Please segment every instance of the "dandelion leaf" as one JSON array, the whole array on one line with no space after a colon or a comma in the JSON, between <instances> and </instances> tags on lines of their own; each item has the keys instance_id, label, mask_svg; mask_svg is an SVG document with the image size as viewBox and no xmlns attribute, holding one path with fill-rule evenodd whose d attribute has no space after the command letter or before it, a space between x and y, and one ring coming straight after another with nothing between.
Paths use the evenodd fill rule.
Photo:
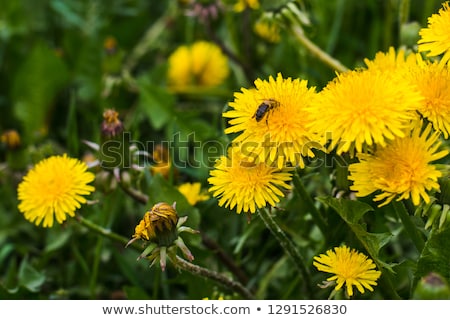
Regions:
<instances>
[{"instance_id":1,"label":"dandelion leaf","mask_svg":"<svg viewBox=\"0 0 450 320\"><path fill-rule=\"evenodd\" d=\"M361 220L366 213L374 210L371 206L365 203L359 201L343 199L338 199L331 197L322 197L318 199L323 203L333 208L346 223L367 251L371 257L378 264L391 271L393 271L391 266L379 258L379 250L388 243L392 236L390 233L372 233L368 232L365 224Z\"/></svg>"}]
</instances>

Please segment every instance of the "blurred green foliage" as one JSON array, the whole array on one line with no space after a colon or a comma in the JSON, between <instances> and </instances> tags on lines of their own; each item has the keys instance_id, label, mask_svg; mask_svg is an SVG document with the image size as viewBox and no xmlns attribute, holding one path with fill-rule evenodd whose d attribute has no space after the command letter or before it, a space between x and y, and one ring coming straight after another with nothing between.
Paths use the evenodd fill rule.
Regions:
<instances>
[{"instance_id":1,"label":"blurred green foliage","mask_svg":"<svg viewBox=\"0 0 450 320\"><path fill-rule=\"evenodd\" d=\"M0 151L0 299L202 299L225 289L214 283L170 267L163 273L157 266L149 269L146 261L135 261L138 253L91 233L72 220L47 230L30 224L18 213L16 188L29 166L52 154L65 152L80 159L91 151L83 140L99 143L103 110L110 108L117 110L131 139L145 146L162 142L172 143L176 159L189 163L166 179L148 173L132 173L131 182L150 198L147 204L139 203L112 184L111 173L96 181L97 191L93 197L99 203L83 207L83 216L128 238L132 236L135 226L152 204L162 201L176 202L180 215L189 215L187 224L200 230L203 238L191 234L185 237L199 265L235 276L243 283L256 290L256 297L263 299L300 299L304 297L301 275L294 276L291 262L258 218L247 224L246 217L217 206L214 198L191 207L175 187L185 181L199 181L207 188L206 180L215 158L226 150L194 149L192 143L214 141L223 146L230 142L223 132L225 125L221 115L235 92L251 86L254 80L281 72L285 76L307 79L310 86L322 87L334 77L334 71L316 59L283 28L280 43L268 43L253 33L251 26L263 12L278 12L289 2L295 2L310 23L303 26L308 37L350 69L362 65L364 58L373 58L376 52L403 45L411 48L416 41L418 27L425 25L427 18L440 7L441 1L366 0L262 1L260 10L237 13L232 10L233 1L223 1L217 18L207 27L194 13L188 1L113 0L109 1L49 0L2 0L0 15L0 131L16 129L23 141L19 149L9 151L4 145ZM450 238L447 230L428 243L418 264L413 263L420 257L409 240L405 240L401 223L387 211L384 217L360 211L356 217L367 219L370 231L345 215L338 203L323 200L329 207L320 205L333 229L328 235L322 235L309 214L310 209L295 192L283 202L277 221L296 244L308 262L318 253L343 242L368 244L381 261L389 261L396 274L395 288L402 298L411 298L411 279L415 266L422 277L428 273L430 263L448 271L443 276L449 279L448 265L433 250L449 251L441 245ZM218 40L231 51L236 60L230 59L231 75L223 85L208 91L177 95L169 90L166 82L167 58L177 47L201 39ZM329 180L329 169L302 170L306 191L313 197L328 196L334 192L335 182ZM364 298L392 298L382 281L374 293L368 293ZM310 282L319 284L325 277L315 271ZM117 44L112 50L105 47L105 39L114 38ZM327 290L321 290L316 298L327 299ZM210 5L216 1L197 1L199 5ZM418 227L423 228L423 221L417 220Z\"/></svg>"}]
</instances>

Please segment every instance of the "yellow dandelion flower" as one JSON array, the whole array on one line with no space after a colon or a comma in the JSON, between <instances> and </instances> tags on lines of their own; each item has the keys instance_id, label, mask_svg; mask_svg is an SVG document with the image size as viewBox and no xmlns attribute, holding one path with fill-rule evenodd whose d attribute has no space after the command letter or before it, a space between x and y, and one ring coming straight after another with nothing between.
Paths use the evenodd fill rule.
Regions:
<instances>
[{"instance_id":1,"label":"yellow dandelion flower","mask_svg":"<svg viewBox=\"0 0 450 320\"><path fill-rule=\"evenodd\" d=\"M183 92L188 90L193 87L203 87L207 88L217 86L223 83L229 74L228 60L219 47L213 43L203 41L199 41L189 46L181 46L172 53L168 60L169 66L167 75L170 88L177 92Z\"/></svg>"},{"instance_id":2,"label":"yellow dandelion flower","mask_svg":"<svg viewBox=\"0 0 450 320\"><path fill-rule=\"evenodd\" d=\"M419 52L426 52L427 56L432 57L438 56L444 54L441 59L440 63L445 64L450 60L450 6L448 0L442 4L438 14L434 14L428 18L428 23L427 28L422 28L419 32L420 38L418 41L418 48Z\"/></svg>"},{"instance_id":3,"label":"yellow dandelion flower","mask_svg":"<svg viewBox=\"0 0 450 320\"><path fill-rule=\"evenodd\" d=\"M450 93L449 89L450 85L450 71L447 65L443 66L435 62L433 63L429 61L421 61L420 65L410 71L408 77L413 81L424 98L424 99L417 111L424 117L433 124L434 129L443 133L444 137L447 139L450 133Z\"/></svg>"},{"instance_id":4,"label":"yellow dandelion flower","mask_svg":"<svg viewBox=\"0 0 450 320\"><path fill-rule=\"evenodd\" d=\"M312 115L312 119L309 123L310 128L322 135L322 144L330 140L329 151L337 147L336 153L340 154L355 149L360 152L367 146L377 144L384 146L387 140L405 136L404 130L409 124L410 120L417 118L415 111L419 108L423 98L414 85L401 79L390 72L382 72L378 70L369 69L350 71L339 75L321 91L308 109Z\"/></svg>"},{"instance_id":5,"label":"yellow dandelion flower","mask_svg":"<svg viewBox=\"0 0 450 320\"><path fill-rule=\"evenodd\" d=\"M178 188L179 192L183 194L188 201L189 204L193 206L194 205L199 202L207 200L210 198L209 195L205 194L201 192L201 183L197 182L195 183L187 183L181 184Z\"/></svg>"},{"instance_id":6,"label":"yellow dandelion flower","mask_svg":"<svg viewBox=\"0 0 450 320\"><path fill-rule=\"evenodd\" d=\"M385 146L377 149L374 154L366 154L362 153L358 155L359 162L349 165L349 180L354 181L350 189L356 192L357 197L363 197L379 190L379 194L374 197L375 201L385 201L378 206L386 205L398 195L398 200L411 198L414 205L419 205L421 197L427 204L431 199L426 191L439 190L438 178L443 174L430 162L440 159L448 154L448 150L437 151L440 145L438 132L433 133L430 124L422 132L420 123L412 129L410 134L402 138L397 138Z\"/></svg>"},{"instance_id":7,"label":"yellow dandelion flower","mask_svg":"<svg viewBox=\"0 0 450 320\"><path fill-rule=\"evenodd\" d=\"M280 40L280 27L274 22L270 22L266 20L260 20L255 23L254 27L254 31L258 36L267 41L273 43L278 43Z\"/></svg>"},{"instance_id":8,"label":"yellow dandelion flower","mask_svg":"<svg viewBox=\"0 0 450 320\"><path fill-rule=\"evenodd\" d=\"M408 54L405 50L401 48L397 50L393 47L390 47L388 52L377 52L374 59L372 60L366 58L364 61L368 69L373 70L377 70L381 72L388 72L393 75L399 72L403 72L407 73L411 67L415 67L417 64L416 54Z\"/></svg>"},{"instance_id":9,"label":"yellow dandelion flower","mask_svg":"<svg viewBox=\"0 0 450 320\"><path fill-rule=\"evenodd\" d=\"M284 195L280 188L291 189L290 182L292 175L287 169L279 169L268 166L264 163L256 164L252 162L248 162L248 159L240 153L239 148L231 147L229 153L228 157L223 156L217 160L214 168L210 173L210 177L208 181L212 186L208 191L213 192L213 196L220 199L218 205L228 207L232 210L236 207L238 213L247 212L255 213L257 208L265 207L268 204L275 206Z\"/></svg>"},{"instance_id":10,"label":"yellow dandelion flower","mask_svg":"<svg viewBox=\"0 0 450 320\"><path fill-rule=\"evenodd\" d=\"M260 5L259 0L238 0L236 4L234 6L234 11L237 12L241 12L248 8L255 10L259 9Z\"/></svg>"},{"instance_id":11,"label":"yellow dandelion flower","mask_svg":"<svg viewBox=\"0 0 450 320\"><path fill-rule=\"evenodd\" d=\"M68 216L75 216L75 210L80 208L82 204L87 202L84 196L89 194L94 191L94 187L87 184L93 181L95 177L93 173L87 171L87 165L77 159L71 158L64 154L63 156L53 156L43 160L27 173L18 187L19 211L23 213L26 219L38 225L42 222L44 227L52 227L54 222L54 217L59 224L64 222Z\"/></svg>"},{"instance_id":12,"label":"yellow dandelion flower","mask_svg":"<svg viewBox=\"0 0 450 320\"><path fill-rule=\"evenodd\" d=\"M327 281L336 281L335 291L340 290L345 285L347 294L351 297L353 294L353 286L355 286L362 295L365 291L364 288L373 291L372 287L377 285L377 281L381 274L381 272L376 270L376 266L371 259L362 253L357 252L355 249L351 249L344 245L344 246L334 248L334 252L330 249L324 254L314 257L313 265L320 271L333 274L335 274L327 279Z\"/></svg>"},{"instance_id":13,"label":"yellow dandelion flower","mask_svg":"<svg viewBox=\"0 0 450 320\"><path fill-rule=\"evenodd\" d=\"M256 89L248 89L242 88L240 92L234 94L235 100L228 105L234 109L224 113L223 117L230 118L229 122L230 126L225 130L226 134L242 132L234 141L241 146L241 152L256 162L264 162L271 166L274 164L279 168L289 165L304 167L303 157L314 157L313 148L321 148L314 141L314 137L306 127L309 121L309 115L306 111L315 95L315 88L308 88L306 80L293 79L289 78L284 79L279 72L276 79L270 76L269 81L258 79L254 81Z\"/></svg>"}]
</instances>

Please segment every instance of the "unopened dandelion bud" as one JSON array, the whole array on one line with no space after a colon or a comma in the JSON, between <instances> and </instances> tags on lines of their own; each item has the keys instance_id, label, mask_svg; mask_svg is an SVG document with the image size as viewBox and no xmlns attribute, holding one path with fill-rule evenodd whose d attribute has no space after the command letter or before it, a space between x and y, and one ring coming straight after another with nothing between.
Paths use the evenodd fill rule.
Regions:
<instances>
[{"instance_id":1,"label":"unopened dandelion bud","mask_svg":"<svg viewBox=\"0 0 450 320\"><path fill-rule=\"evenodd\" d=\"M108 109L103 112L103 120L101 124L101 144L99 149L101 164L103 168L112 170L115 168L128 168L131 166L130 151L130 135L124 132L124 128L123 124L119 118L119 114L114 110Z\"/></svg>"},{"instance_id":2,"label":"unopened dandelion bud","mask_svg":"<svg viewBox=\"0 0 450 320\"><path fill-rule=\"evenodd\" d=\"M413 295L413 299L418 300L437 300L450 299L450 289L448 284L446 280L440 275L436 273L432 272L427 275L421 278L417 285L416 289Z\"/></svg>"},{"instance_id":3,"label":"unopened dandelion bud","mask_svg":"<svg viewBox=\"0 0 450 320\"><path fill-rule=\"evenodd\" d=\"M2 143L6 145L8 149L12 149L12 150L17 148L20 147L21 143L21 141L19 133L15 130L7 130L1 135L0 140Z\"/></svg>"},{"instance_id":4,"label":"unopened dandelion bud","mask_svg":"<svg viewBox=\"0 0 450 320\"><path fill-rule=\"evenodd\" d=\"M158 260L162 270L164 271L166 267L167 256L171 259L176 255L177 248L181 249L185 257L191 261L195 259L178 233L184 232L199 233L188 227L182 227L182 224L187 220L187 216L179 218L176 209L176 202L171 205L165 202L161 202L156 204L149 210L145 214L143 218L135 228L135 232L132 238L127 244L127 246L140 239L149 242L145 250L139 255L138 260L145 258L151 262L150 266L153 266Z\"/></svg>"}]
</instances>

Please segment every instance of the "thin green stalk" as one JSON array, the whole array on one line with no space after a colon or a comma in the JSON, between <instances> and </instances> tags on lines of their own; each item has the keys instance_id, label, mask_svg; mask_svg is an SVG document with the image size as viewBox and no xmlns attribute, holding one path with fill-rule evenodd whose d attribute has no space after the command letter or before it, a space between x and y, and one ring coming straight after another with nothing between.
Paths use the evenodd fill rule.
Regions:
<instances>
[{"instance_id":1,"label":"thin green stalk","mask_svg":"<svg viewBox=\"0 0 450 320\"><path fill-rule=\"evenodd\" d=\"M305 263L305 260L297 249L293 242L289 239L285 233L271 216L269 212L266 208L260 208L259 211L259 215L267 227L274 236L281 246L290 257L293 261L295 265L302 275L309 295L309 298L313 298L313 292L312 287L310 281L310 276L309 271Z\"/></svg>"},{"instance_id":2,"label":"thin green stalk","mask_svg":"<svg viewBox=\"0 0 450 320\"><path fill-rule=\"evenodd\" d=\"M329 55L319 47L306 37L302 28L298 26L294 25L291 28L291 30L296 39L314 56L334 70L341 72L345 72L349 69L339 61L335 59Z\"/></svg>"},{"instance_id":3,"label":"thin green stalk","mask_svg":"<svg viewBox=\"0 0 450 320\"><path fill-rule=\"evenodd\" d=\"M89 285L91 297L94 299L96 298L96 293L97 283L100 265L102 246L103 248L103 238L99 238L95 247L95 251L94 260L91 268Z\"/></svg>"},{"instance_id":4,"label":"thin green stalk","mask_svg":"<svg viewBox=\"0 0 450 320\"><path fill-rule=\"evenodd\" d=\"M397 214L403 223L405 230L410 237L418 251L421 253L425 245L425 241L416 226L412 220L403 203L404 202L394 201L392 203L395 210Z\"/></svg>"},{"instance_id":5,"label":"thin green stalk","mask_svg":"<svg viewBox=\"0 0 450 320\"><path fill-rule=\"evenodd\" d=\"M111 240L121 243L125 245L128 243L129 239L117 234L112 231L108 229L106 229L81 216L82 215L76 215L76 220L82 225L94 232Z\"/></svg>"},{"instance_id":6,"label":"thin green stalk","mask_svg":"<svg viewBox=\"0 0 450 320\"><path fill-rule=\"evenodd\" d=\"M326 236L328 234L327 231L328 230L326 221L325 220L315 206L310 196L307 192L302 181L301 180L297 171L297 173L293 175L293 182L295 187L295 191L298 195L306 204L311 214L314 221L320 230L321 230L322 234Z\"/></svg>"},{"instance_id":7,"label":"thin green stalk","mask_svg":"<svg viewBox=\"0 0 450 320\"><path fill-rule=\"evenodd\" d=\"M216 272L199 266L191 263L183 259L176 255L176 261L173 261L174 264L180 268L191 273L192 274L200 276L209 279L213 280L229 288L238 293L243 297L251 300L255 299L254 295L245 287L239 282L233 280L221 274Z\"/></svg>"}]
</instances>

